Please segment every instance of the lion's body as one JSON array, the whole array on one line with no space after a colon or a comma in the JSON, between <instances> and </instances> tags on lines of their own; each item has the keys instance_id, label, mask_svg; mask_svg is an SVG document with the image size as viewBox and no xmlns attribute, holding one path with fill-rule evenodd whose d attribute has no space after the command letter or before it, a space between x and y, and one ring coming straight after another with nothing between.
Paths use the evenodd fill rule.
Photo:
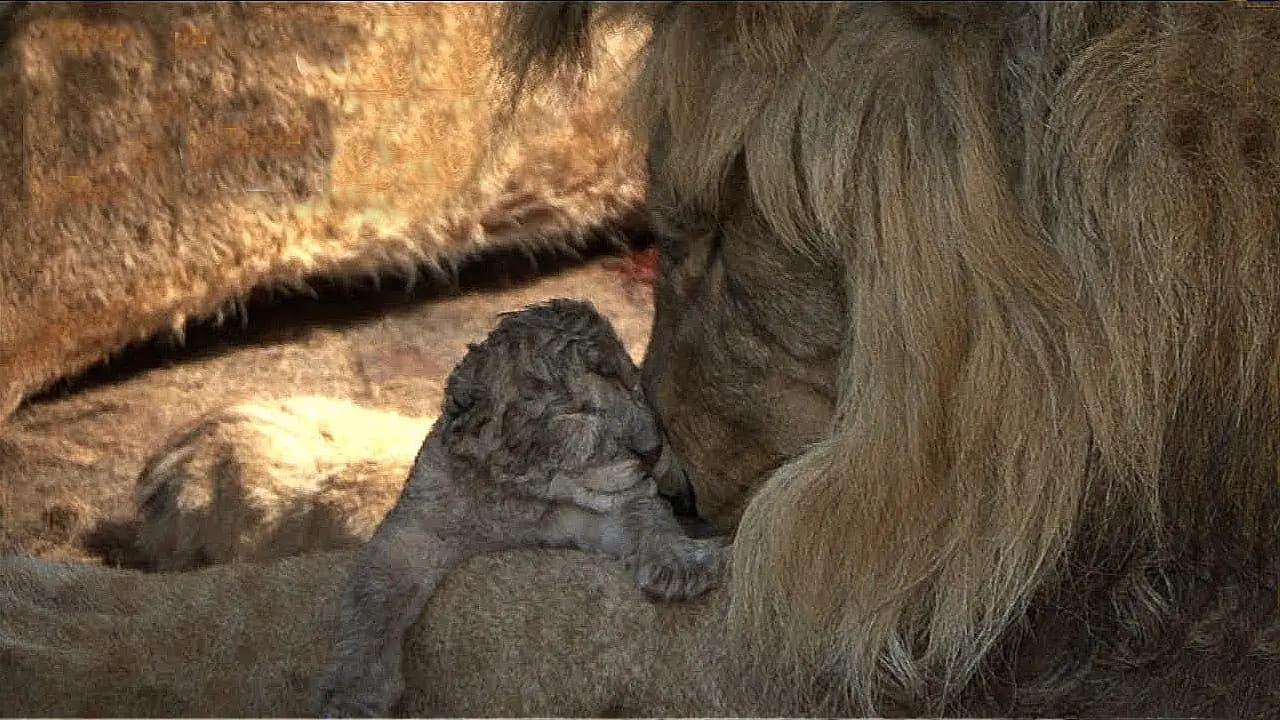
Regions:
<instances>
[{"instance_id":1,"label":"lion's body","mask_svg":"<svg viewBox=\"0 0 1280 720\"><path fill-rule=\"evenodd\" d=\"M498 712L685 714L898 713L1274 717L1280 710L1280 79L1271 62L1280 43L1280 13L1233 4L629 4L612 11L650 25L632 112L649 145L650 201L662 232L655 326L644 368L646 390L694 484L701 512L723 527L737 526L730 587L695 606L647 612L585 682L578 656L601 648L581 619L607 617L639 597L568 591L551 578L564 556L504 555L491 582L463 567L426 612L448 643L410 641L409 662L447 662L460 647L476 654L458 682L409 670L410 693L457 692L426 707ZM150 579L145 587L178 623L210 611L217 626L196 634L205 676L279 663L278 649L246 642L236 623L265 615L293 632L315 600L283 590L307 558L270 566L213 569L189 579ZM0 637L65 637L76 621L58 574L100 584L104 599L139 591L103 571L6 561L20 581ZM532 64L574 55L596 25L590 11L553 5L524 8L511 49ZM22 680L69 673L48 646L18 641L1 671ZM217 573L234 573L245 607L201 606ZM208 699L199 711L258 712L256 700L233 682L224 705ZM147 668L124 661L118 684L148 688ZM521 601L507 608L485 593L519 586ZM674 682L669 705L649 695L650 682ZM595 691L638 687L625 701ZM673 641L671 656L652 662L661 640ZM595 579L599 564L576 560ZM474 589L466 600L446 588Z\"/></svg>"},{"instance_id":2,"label":"lion's body","mask_svg":"<svg viewBox=\"0 0 1280 720\"><path fill-rule=\"evenodd\" d=\"M0 557L0 716L84 717L304 717L310 712L308 701L334 641L339 602L353 557L342 552L310 554L270 564L230 563L193 572L146 575L84 565ZM714 637L723 608L714 597L681 603L652 603L635 590L631 574L614 559L568 551L535 550L482 556L465 564L443 584L425 614L451 619L445 624L422 623L411 632L406 647L406 691L401 709L408 717L523 716L688 716L725 707L715 663L698 649ZM495 673L495 664L510 665L510 672Z\"/></svg>"},{"instance_id":3,"label":"lion's body","mask_svg":"<svg viewBox=\"0 0 1280 720\"><path fill-rule=\"evenodd\" d=\"M415 454L432 423L429 418L413 418L324 397L293 397L277 402L258 401L225 407L201 417L172 435L144 466L135 491L139 561L153 571L179 571L236 561L267 561L306 552L358 548L366 542L399 496Z\"/></svg>"},{"instance_id":4,"label":"lion's body","mask_svg":"<svg viewBox=\"0 0 1280 720\"><path fill-rule=\"evenodd\" d=\"M228 4L31 3L7 16L0 48L0 78L8 88L0 118L0 160L13 169L0 178L0 421L26 396L117 352L129 343L185 329L189 321L237 313L254 289L300 291L316 280L447 274L467 257L495 249L579 246L594 233L615 233L633 220L644 179L635 146L621 131L613 101L623 81L619 71L602 73L591 95L569 103L553 92L528 101L506 126L491 80L498 6L466 3ZM623 38L612 47L624 58L636 42Z\"/></svg>"}]
</instances>

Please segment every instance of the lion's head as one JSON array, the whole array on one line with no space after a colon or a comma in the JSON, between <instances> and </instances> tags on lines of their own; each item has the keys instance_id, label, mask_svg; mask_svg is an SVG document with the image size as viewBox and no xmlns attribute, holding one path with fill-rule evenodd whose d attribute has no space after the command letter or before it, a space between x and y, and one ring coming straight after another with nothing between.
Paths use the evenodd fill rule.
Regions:
<instances>
[{"instance_id":1,"label":"lion's head","mask_svg":"<svg viewBox=\"0 0 1280 720\"><path fill-rule=\"evenodd\" d=\"M1280 417L1280 78L1263 59L1280 44L1280 16L1233 7L1067 4L639 4L597 7L553 2L512 13L512 70L523 77L544 67L590 68L594 34L616 22L640 24L650 35L635 71L632 116L649 149L649 205L662 236L655 325L644 369L646 386L689 469L703 513L725 525L737 522L731 627L759 664L750 677L781 706L871 710L893 701L919 709L956 707L991 690L1001 672L1027 684L1089 671L1095 657L1131 657L1152 643L1180 643L1166 628L1203 601L1208 584L1274 588L1280 521L1277 438ZM1041 627L1065 627L1047 669L1029 670L1014 648Z\"/></svg>"}]
</instances>

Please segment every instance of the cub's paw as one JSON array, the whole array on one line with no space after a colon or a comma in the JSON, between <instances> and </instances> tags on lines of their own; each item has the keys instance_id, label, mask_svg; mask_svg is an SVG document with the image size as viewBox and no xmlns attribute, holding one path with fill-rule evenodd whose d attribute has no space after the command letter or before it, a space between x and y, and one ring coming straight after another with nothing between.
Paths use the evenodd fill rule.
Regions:
<instances>
[{"instance_id":1,"label":"cub's paw","mask_svg":"<svg viewBox=\"0 0 1280 720\"><path fill-rule=\"evenodd\" d=\"M340 694L334 694L322 698L315 717L324 718L377 718L390 717L389 709L386 705L371 697L363 697Z\"/></svg>"},{"instance_id":2,"label":"cub's paw","mask_svg":"<svg viewBox=\"0 0 1280 720\"><path fill-rule=\"evenodd\" d=\"M723 571L724 549L716 539L680 539L646 543L632 559L637 587L647 595L655 599L666 600L690 599L704 593L718 582Z\"/></svg>"},{"instance_id":3,"label":"cub's paw","mask_svg":"<svg viewBox=\"0 0 1280 720\"><path fill-rule=\"evenodd\" d=\"M318 686L313 705L317 718L359 718L388 717L400 692L400 687L394 678L373 679L364 677L358 678L346 677L335 668L331 668Z\"/></svg>"}]
</instances>

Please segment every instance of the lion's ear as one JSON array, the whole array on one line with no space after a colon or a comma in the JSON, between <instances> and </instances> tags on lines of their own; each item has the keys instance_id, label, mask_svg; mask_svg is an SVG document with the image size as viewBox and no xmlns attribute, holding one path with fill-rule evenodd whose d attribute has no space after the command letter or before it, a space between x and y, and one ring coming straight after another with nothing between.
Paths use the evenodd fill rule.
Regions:
<instances>
[{"instance_id":1,"label":"lion's ear","mask_svg":"<svg viewBox=\"0 0 1280 720\"><path fill-rule=\"evenodd\" d=\"M469 397L461 397L451 394L446 399L442 414L446 417L450 427L462 429L471 424L470 416L475 406L474 400Z\"/></svg>"},{"instance_id":2,"label":"lion's ear","mask_svg":"<svg viewBox=\"0 0 1280 720\"><path fill-rule=\"evenodd\" d=\"M559 467L579 467L589 462L605 430L604 423L600 417L584 413L566 412L547 418L530 429L530 458L552 458Z\"/></svg>"},{"instance_id":3,"label":"lion's ear","mask_svg":"<svg viewBox=\"0 0 1280 720\"><path fill-rule=\"evenodd\" d=\"M441 419L441 441L448 454L471 463L483 463L493 455L495 445L492 428L484 427L492 421L492 408L491 403L481 401L471 402L451 398L446 404L449 408Z\"/></svg>"}]
</instances>

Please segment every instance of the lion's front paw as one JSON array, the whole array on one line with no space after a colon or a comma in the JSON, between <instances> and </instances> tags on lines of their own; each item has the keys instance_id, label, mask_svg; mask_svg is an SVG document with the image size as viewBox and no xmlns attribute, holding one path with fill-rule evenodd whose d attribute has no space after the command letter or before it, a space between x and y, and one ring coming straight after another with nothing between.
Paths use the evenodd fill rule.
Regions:
<instances>
[{"instance_id":1,"label":"lion's front paw","mask_svg":"<svg viewBox=\"0 0 1280 720\"><path fill-rule=\"evenodd\" d=\"M705 592L717 583L722 571L724 550L717 540L680 538L674 541L647 543L633 559L637 587L651 597L664 600L676 600L693 598Z\"/></svg>"}]
</instances>

